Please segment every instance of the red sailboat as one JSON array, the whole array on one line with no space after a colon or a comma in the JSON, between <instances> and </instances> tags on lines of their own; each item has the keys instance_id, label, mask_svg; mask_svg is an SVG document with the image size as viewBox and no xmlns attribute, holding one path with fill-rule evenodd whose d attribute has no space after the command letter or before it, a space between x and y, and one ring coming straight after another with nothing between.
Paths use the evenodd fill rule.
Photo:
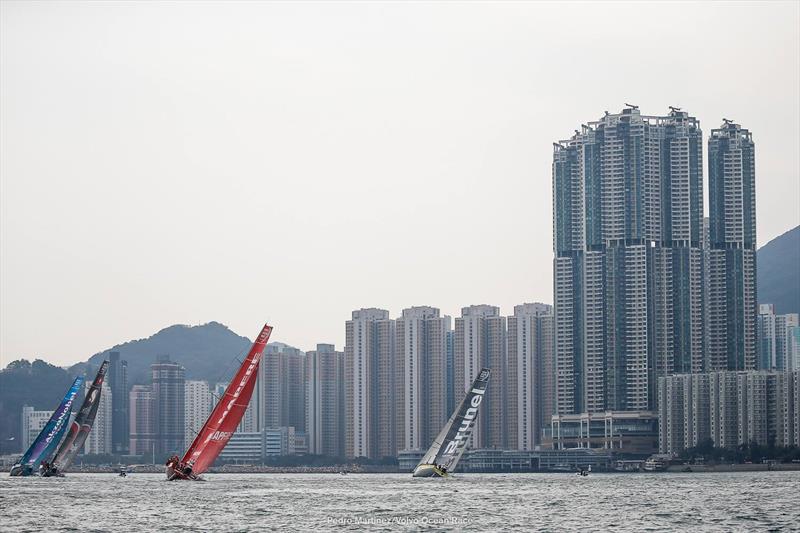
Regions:
<instances>
[{"instance_id":1,"label":"red sailboat","mask_svg":"<svg viewBox=\"0 0 800 533\"><path fill-rule=\"evenodd\" d=\"M254 388L262 355L273 328L265 324L240 368L226 389L224 394L180 461L175 455L166 462L167 480L177 480L184 479L195 480L212 465L236 430L249 404Z\"/></svg>"}]
</instances>

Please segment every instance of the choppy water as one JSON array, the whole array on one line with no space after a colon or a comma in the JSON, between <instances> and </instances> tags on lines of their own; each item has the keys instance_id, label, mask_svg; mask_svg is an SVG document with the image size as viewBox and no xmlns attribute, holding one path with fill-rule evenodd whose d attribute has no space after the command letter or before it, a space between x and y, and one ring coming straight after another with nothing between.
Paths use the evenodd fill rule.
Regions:
<instances>
[{"instance_id":1,"label":"choppy water","mask_svg":"<svg viewBox=\"0 0 800 533\"><path fill-rule=\"evenodd\" d=\"M413 479L407 475L253 474L249 475L207 474L205 482L165 482L162 475L133 473L124 479L112 474L72 474L64 478L12 478L0 473L0 531L134 531L167 530L240 531L297 531L337 529L397 531L442 528L473 531L500 530L533 531L783 531L800 530L800 472L759 472L751 473L673 474L595 474L585 478L569 474L464 474L448 479Z\"/></svg>"}]
</instances>

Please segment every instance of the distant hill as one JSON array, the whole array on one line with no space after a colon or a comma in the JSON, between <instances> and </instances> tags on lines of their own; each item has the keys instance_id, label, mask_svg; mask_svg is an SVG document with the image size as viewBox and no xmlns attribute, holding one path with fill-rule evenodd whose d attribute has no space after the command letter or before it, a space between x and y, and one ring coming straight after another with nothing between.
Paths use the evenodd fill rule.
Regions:
<instances>
[{"instance_id":1,"label":"distant hill","mask_svg":"<svg viewBox=\"0 0 800 533\"><path fill-rule=\"evenodd\" d=\"M21 411L25 404L40 410L54 410L63 397L74 378L64 369L36 359L32 364L26 360L18 360L12 362L0 372L0 454L18 452L20 447Z\"/></svg>"},{"instance_id":2,"label":"distant hill","mask_svg":"<svg viewBox=\"0 0 800 533\"><path fill-rule=\"evenodd\" d=\"M757 287L759 303L773 303L777 314L800 313L800 225L769 242L757 250Z\"/></svg>"},{"instance_id":3,"label":"distant hill","mask_svg":"<svg viewBox=\"0 0 800 533\"><path fill-rule=\"evenodd\" d=\"M168 355L171 361L179 363L186 368L186 378L206 380L212 382L228 378L232 375L236 365L235 358L243 359L252 342L246 338L238 335L224 325L217 322L211 322L198 326L174 325L166 328L145 339L135 340L120 344L93 355L86 363L80 363L68 369L71 376L84 372L87 364L96 369L110 351L119 351L122 359L126 360L128 365L128 384L148 384L150 380L150 366L160 355Z\"/></svg>"},{"instance_id":4,"label":"distant hill","mask_svg":"<svg viewBox=\"0 0 800 533\"><path fill-rule=\"evenodd\" d=\"M206 380L212 382L229 380L239 366L238 360L243 360L252 341L235 333L221 323L212 322L199 326L172 325L147 338L122 343L91 356L87 362L76 364L66 370L38 359L32 363L26 360L14 361L0 371L0 453L16 453L20 451L21 411L23 405L29 405L39 410L53 410L75 377L88 372L91 380L102 360L112 351L119 351L122 358L128 362L128 384L150 384L149 366L161 355L166 355L186 368L186 378ZM295 348L277 342L268 344L268 352Z\"/></svg>"}]
</instances>

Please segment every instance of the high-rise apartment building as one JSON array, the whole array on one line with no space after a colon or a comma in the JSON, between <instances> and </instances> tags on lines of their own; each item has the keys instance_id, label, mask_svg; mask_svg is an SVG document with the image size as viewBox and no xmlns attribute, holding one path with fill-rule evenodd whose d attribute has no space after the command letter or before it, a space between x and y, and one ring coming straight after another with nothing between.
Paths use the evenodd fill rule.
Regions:
<instances>
[{"instance_id":1,"label":"high-rise apartment building","mask_svg":"<svg viewBox=\"0 0 800 533\"><path fill-rule=\"evenodd\" d=\"M212 397L210 387L206 381L196 380L186 380L184 387L185 392L184 407L184 422L185 426L184 435L184 447L188 448L205 423L210 414L212 406Z\"/></svg>"},{"instance_id":2,"label":"high-rise apartment building","mask_svg":"<svg viewBox=\"0 0 800 533\"><path fill-rule=\"evenodd\" d=\"M278 342L267 344L259 368L260 406L258 410L259 425L253 431L263 428L293 427L298 431L303 431L306 425L305 416L305 352L295 348Z\"/></svg>"},{"instance_id":3,"label":"high-rise apartment building","mask_svg":"<svg viewBox=\"0 0 800 533\"><path fill-rule=\"evenodd\" d=\"M334 457L344 457L344 353L336 351L334 346L329 344L318 344L316 350L307 352L305 357L306 423L305 430L308 436L309 453Z\"/></svg>"},{"instance_id":4,"label":"high-rise apartment building","mask_svg":"<svg viewBox=\"0 0 800 533\"><path fill-rule=\"evenodd\" d=\"M147 385L133 385L129 394L129 401L130 415L129 419L130 427L130 455L155 455L156 430L155 425L155 413L156 409L154 397L151 386Z\"/></svg>"},{"instance_id":5,"label":"high-rise apartment building","mask_svg":"<svg viewBox=\"0 0 800 533\"><path fill-rule=\"evenodd\" d=\"M462 315L455 319L454 352L454 394L457 402L461 400L482 367L491 368L491 375L488 387L471 436L471 447L475 449L488 448L504 449L506 445L506 318L499 315L499 307L487 305L475 305L462 308Z\"/></svg>"},{"instance_id":6,"label":"high-rise apartment building","mask_svg":"<svg viewBox=\"0 0 800 533\"><path fill-rule=\"evenodd\" d=\"M532 450L541 440L541 430L545 425L549 426L552 409L552 401L546 402L553 394L553 379L548 372L552 372L554 367L553 332L553 315L552 306L539 303L528 303L514 307L514 315L507 318L508 331L507 336L507 406L506 419L507 447L511 449Z\"/></svg>"},{"instance_id":7,"label":"high-rise apartment building","mask_svg":"<svg viewBox=\"0 0 800 533\"><path fill-rule=\"evenodd\" d=\"M655 408L657 378L676 372L698 372L703 370L704 358L702 228L702 134L697 119L674 107L667 116L645 116L633 105L616 114L609 114L585 125L570 139L555 144L553 162L554 266L557 412L561 414L618 410L647 410Z\"/></svg>"},{"instance_id":8,"label":"high-rise apartment building","mask_svg":"<svg viewBox=\"0 0 800 533\"><path fill-rule=\"evenodd\" d=\"M396 341L395 346L398 373L396 380L395 402L397 409L397 447L407 450L423 450L428 448L448 418L447 403L447 370L448 334L451 329L450 316L440 316L439 309L426 306L403 309L400 318L395 320Z\"/></svg>"},{"instance_id":9,"label":"high-rise apartment building","mask_svg":"<svg viewBox=\"0 0 800 533\"><path fill-rule=\"evenodd\" d=\"M159 356L157 362L151 365L152 386L152 392L155 404L154 418L156 445L156 453L161 455L172 454L182 454L184 450L184 443L185 425L184 421L185 411L185 370L180 364L170 361L168 356Z\"/></svg>"},{"instance_id":10,"label":"high-rise apartment building","mask_svg":"<svg viewBox=\"0 0 800 533\"><path fill-rule=\"evenodd\" d=\"M780 446L800 445L800 372L736 371L721 371L708 373L674 375L659 379L659 452L664 453L677 453L710 439L719 447L731 448L752 442L765 445L773 441Z\"/></svg>"},{"instance_id":11,"label":"high-rise apartment building","mask_svg":"<svg viewBox=\"0 0 800 533\"><path fill-rule=\"evenodd\" d=\"M758 338L756 366L758 370L778 370L782 371L795 369L794 364L795 353L794 330L800 327L800 323L797 312L781 315L775 315L773 304L760 304L757 320L757 340Z\"/></svg>"},{"instance_id":12,"label":"high-rise apartment building","mask_svg":"<svg viewBox=\"0 0 800 533\"><path fill-rule=\"evenodd\" d=\"M757 316L756 275L755 149L751 133L737 124L726 120L721 128L712 130L708 145L710 237L710 249L708 370L751 370L756 368L756 320Z\"/></svg>"},{"instance_id":13,"label":"high-rise apartment building","mask_svg":"<svg viewBox=\"0 0 800 533\"><path fill-rule=\"evenodd\" d=\"M112 388L107 380L102 383L100 400L94 423L90 432L84 444L83 454L113 454L113 429L114 425L113 414L114 396ZM84 382L84 395L88 392L92 385L92 381L88 380Z\"/></svg>"},{"instance_id":14,"label":"high-rise apartment building","mask_svg":"<svg viewBox=\"0 0 800 533\"><path fill-rule=\"evenodd\" d=\"M109 366L107 383L113 399L112 414L113 425L112 430L112 453L120 455L127 454L129 449L129 398L127 361L122 360L118 351L111 351L109 355Z\"/></svg>"},{"instance_id":15,"label":"high-rise apartment building","mask_svg":"<svg viewBox=\"0 0 800 533\"><path fill-rule=\"evenodd\" d=\"M346 321L345 374L345 452L348 457L361 457L378 458L396 455L398 450L397 439L396 380L399 373L395 356L395 322L389 318L389 312L381 309L370 308L353 311L351 320Z\"/></svg>"}]
</instances>

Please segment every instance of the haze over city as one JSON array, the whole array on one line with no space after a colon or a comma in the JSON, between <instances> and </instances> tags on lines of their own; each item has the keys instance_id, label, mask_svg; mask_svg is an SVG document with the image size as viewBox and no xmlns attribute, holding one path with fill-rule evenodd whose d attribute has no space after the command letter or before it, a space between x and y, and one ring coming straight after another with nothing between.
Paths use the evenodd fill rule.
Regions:
<instances>
[{"instance_id":1,"label":"haze over city","mask_svg":"<svg viewBox=\"0 0 800 533\"><path fill-rule=\"evenodd\" d=\"M38 357L65 366L122 341L148 336L169 324L219 321L251 339L266 320L275 325L274 339L309 350L320 341L344 345L344 323L354 308L378 306L396 315L405 307L430 304L455 317L462 306L484 303L500 306L505 314L522 301L552 302L552 142L570 137L577 125L634 103L646 114L664 115L676 105L698 118L705 137L727 117L749 128L757 144L758 246L800 224L800 102L800 46L797 2L681 4L679 15L672 4L270 4L75 4L2 2L0 40L0 368L13 359ZM704 158L704 196L707 204L708 176Z\"/></svg>"}]
</instances>

